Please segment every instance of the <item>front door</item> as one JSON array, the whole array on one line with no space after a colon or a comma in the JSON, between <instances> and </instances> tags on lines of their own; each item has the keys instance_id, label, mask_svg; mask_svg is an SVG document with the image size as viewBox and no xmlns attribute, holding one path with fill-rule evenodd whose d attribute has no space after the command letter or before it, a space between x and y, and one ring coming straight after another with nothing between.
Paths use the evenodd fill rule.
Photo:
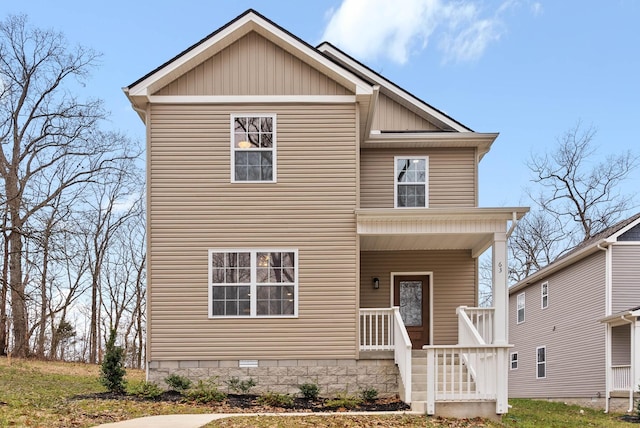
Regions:
<instances>
[{"instance_id":1,"label":"front door","mask_svg":"<svg viewBox=\"0 0 640 428\"><path fill-rule=\"evenodd\" d=\"M429 315L429 275L401 275L399 276L394 276L394 306L399 306L400 313L410 339L412 343L413 349L422 349L422 345L429 345L429 328L430 322Z\"/></svg>"}]
</instances>

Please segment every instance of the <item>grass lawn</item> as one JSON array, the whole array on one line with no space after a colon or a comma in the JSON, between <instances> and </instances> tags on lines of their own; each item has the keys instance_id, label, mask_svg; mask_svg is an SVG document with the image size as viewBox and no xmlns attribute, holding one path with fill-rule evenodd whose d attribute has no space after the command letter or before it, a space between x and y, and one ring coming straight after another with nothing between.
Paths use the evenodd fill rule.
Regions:
<instances>
[{"instance_id":1,"label":"grass lawn","mask_svg":"<svg viewBox=\"0 0 640 428\"><path fill-rule=\"evenodd\" d=\"M105 392L98 380L99 366L73 363L45 362L13 359L10 366L6 358L0 357L0 427L90 427L98 424L152 415L187 413L211 413L216 411L216 407L183 403L129 399L110 399L88 398L81 396ZM376 416L346 416L338 414L326 417L319 416L289 417L244 417L221 420L211 423L206 427L312 427L316 428L329 427L531 427L633 427L640 428L638 424L625 423L619 419L619 415L606 415L602 412L563 404L529 400L511 400L512 408L509 414L504 416L502 424L481 420L448 420L410 415ZM144 380L144 372L137 370L127 370L127 379L131 384Z\"/></svg>"}]
</instances>

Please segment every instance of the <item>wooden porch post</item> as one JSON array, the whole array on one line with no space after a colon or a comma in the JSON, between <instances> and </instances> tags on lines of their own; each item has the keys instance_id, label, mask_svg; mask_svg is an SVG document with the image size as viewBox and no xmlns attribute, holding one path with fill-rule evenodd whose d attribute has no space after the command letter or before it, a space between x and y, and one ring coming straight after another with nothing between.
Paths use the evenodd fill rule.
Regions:
<instances>
[{"instance_id":1,"label":"wooden porch post","mask_svg":"<svg viewBox=\"0 0 640 428\"><path fill-rule=\"evenodd\" d=\"M508 267L507 262L506 233L494 233L494 243L492 249L493 279L493 289L492 289L494 313L494 334L493 336L495 345L508 345L508 301L507 278L507 271Z\"/></svg>"}]
</instances>

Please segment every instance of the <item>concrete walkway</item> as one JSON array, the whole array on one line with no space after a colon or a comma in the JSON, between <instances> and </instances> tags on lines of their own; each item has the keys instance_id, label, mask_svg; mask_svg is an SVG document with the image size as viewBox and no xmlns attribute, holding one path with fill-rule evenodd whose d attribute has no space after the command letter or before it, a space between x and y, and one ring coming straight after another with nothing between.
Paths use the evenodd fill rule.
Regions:
<instances>
[{"instance_id":1,"label":"concrete walkway","mask_svg":"<svg viewBox=\"0 0 640 428\"><path fill-rule=\"evenodd\" d=\"M230 417L243 416L289 416L293 417L298 416L338 416L371 415L391 415L414 414L421 414L416 412L406 411L394 412L390 411L388 412L341 412L295 413L291 412L279 413L259 413L209 414L190 414L170 415L150 416L124 421L99 425L96 427L103 428L199 428L211 421Z\"/></svg>"}]
</instances>

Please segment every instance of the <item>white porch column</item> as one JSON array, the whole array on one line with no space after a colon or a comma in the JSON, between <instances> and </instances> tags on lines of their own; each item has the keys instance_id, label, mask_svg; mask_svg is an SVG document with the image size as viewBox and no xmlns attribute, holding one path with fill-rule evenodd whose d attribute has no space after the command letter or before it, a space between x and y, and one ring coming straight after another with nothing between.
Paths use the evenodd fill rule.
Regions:
<instances>
[{"instance_id":1,"label":"white porch column","mask_svg":"<svg viewBox=\"0 0 640 428\"><path fill-rule=\"evenodd\" d=\"M636 320L631 324L631 378L632 384L631 386L633 391L636 391L640 382L640 317L634 311L634 316L636 316ZM630 406L633 407L633 400Z\"/></svg>"},{"instance_id":2,"label":"white porch column","mask_svg":"<svg viewBox=\"0 0 640 428\"><path fill-rule=\"evenodd\" d=\"M507 268L508 270L507 260L506 233L494 233L494 243L492 249L493 279L493 286L492 290L494 313L494 344L499 345L504 345L508 344L508 307L509 303L507 281Z\"/></svg>"}]
</instances>

